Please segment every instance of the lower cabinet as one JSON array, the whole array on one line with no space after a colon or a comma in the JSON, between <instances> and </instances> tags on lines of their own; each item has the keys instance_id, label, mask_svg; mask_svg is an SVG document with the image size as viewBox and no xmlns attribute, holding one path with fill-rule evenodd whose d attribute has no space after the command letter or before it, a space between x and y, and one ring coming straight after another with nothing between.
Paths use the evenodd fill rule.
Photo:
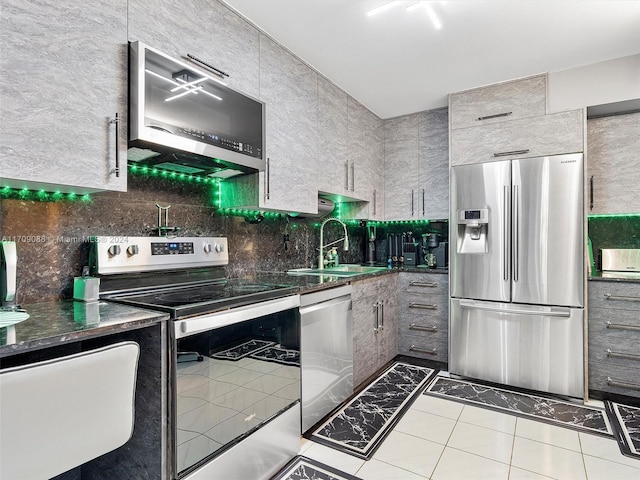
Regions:
<instances>
[{"instance_id":1,"label":"lower cabinet","mask_svg":"<svg viewBox=\"0 0 640 480\"><path fill-rule=\"evenodd\" d=\"M589 284L588 319L588 353L589 389L604 392L640 397L640 352L637 347L640 343L640 283L590 280Z\"/></svg>"},{"instance_id":2,"label":"lower cabinet","mask_svg":"<svg viewBox=\"0 0 640 480\"><path fill-rule=\"evenodd\" d=\"M354 390L363 382L395 357L398 352L397 321L397 290L398 274L387 274L381 276L353 282L352 287L352 299L354 362Z\"/></svg>"},{"instance_id":3,"label":"lower cabinet","mask_svg":"<svg viewBox=\"0 0 640 480\"><path fill-rule=\"evenodd\" d=\"M399 274L398 286L399 308L400 319L398 325L399 337L398 354L443 362L448 362L448 275L440 273L417 273L403 272Z\"/></svg>"}]
</instances>

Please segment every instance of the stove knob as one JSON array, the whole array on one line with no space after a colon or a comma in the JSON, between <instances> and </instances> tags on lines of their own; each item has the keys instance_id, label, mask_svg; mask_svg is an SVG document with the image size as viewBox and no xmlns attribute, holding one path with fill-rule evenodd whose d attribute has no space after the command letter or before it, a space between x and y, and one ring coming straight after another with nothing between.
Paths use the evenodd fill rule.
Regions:
<instances>
[{"instance_id":1,"label":"stove knob","mask_svg":"<svg viewBox=\"0 0 640 480\"><path fill-rule=\"evenodd\" d=\"M215 245L215 251L218 253L224 252L224 245L219 243Z\"/></svg>"},{"instance_id":2,"label":"stove knob","mask_svg":"<svg viewBox=\"0 0 640 480\"><path fill-rule=\"evenodd\" d=\"M208 254L211 253L212 249L212 248L211 244L207 243L208 244L204 244L204 252Z\"/></svg>"},{"instance_id":3,"label":"stove knob","mask_svg":"<svg viewBox=\"0 0 640 480\"><path fill-rule=\"evenodd\" d=\"M129 247L128 245L127 252L128 256L133 256L139 253L139 249L138 245L130 245Z\"/></svg>"},{"instance_id":4,"label":"stove knob","mask_svg":"<svg viewBox=\"0 0 640 480\"><path fill-rule=\"evenodd\" d=\"M121 247L118 245L111 245L108 249L108 254L111 258L112 257L119 255L121 252Z\"/></svg>"}]
</instances>

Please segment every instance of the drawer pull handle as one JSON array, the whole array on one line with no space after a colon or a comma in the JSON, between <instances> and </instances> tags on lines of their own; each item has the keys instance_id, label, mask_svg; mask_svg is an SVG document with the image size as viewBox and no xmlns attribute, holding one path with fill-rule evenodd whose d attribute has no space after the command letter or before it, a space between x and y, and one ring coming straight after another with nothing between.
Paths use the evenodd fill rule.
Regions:
<instances>
[{"instance_id":1,"label":"drawer pull handle","mask_svg":"<svg viewBox=\"0 0 640 480\"><path fill-rule=\"evenodd\" d=\"M529 153L530 149L525 149L523 150L519 150L503 152L495 153L492 155L495 157L500 157L514 155L520 155Z\"/></svg>"},{"instance_id":2,"label":"drawer pull handle","mask_svg":"<svg viewBox=\"0 0 640 480\"><path fill-rule=\"evenodd\" d=\"M619 324L614 324L607 320L606 324L606 328L609 329L617 330L636 331L640 331L640 326L636 326Z\"/></svg>"},{"instance_id":3,"label":"drawer pull handle","mask_svg":"<svg viewBox=\"0 0 640 480\"><path fill-rule=\"evenodd\" d=\"M640 385L631 383L614 380L609 377L607 377L607 385L614 387L618 387L623 388L640 391Z\"/></svg>"},{"instance_id":4,"label":"drawer pull handle","mask_svg":"<svg viewBox=\"0 0 640 480\"><path fill-rule=\"evenodd\" d=\"M414 345L410 345L412 346L408 349L411 351L414 351L420 353L431 355L437 355L437 350L435 349L430 350L424 349L419 348Z\"/></svg>"},{"instance_id":5,"label":"drawer pull handle","mask_svg":"<svg viewBox=\"0 0 640 480\"><path fill-rule=\"evenodd\" d=\"M608 294L610 293L606 293L604 294L605 300L631 301L629 302L640 302L640 297L623 296L619 296Z\"/></svg>"},{"instance_id":6,"label":"drawer pull handle","mask_svg":"<svg viewBox=\"0 0 640 480\"><path fill-rule=\"evenodd\" d=\"M434 282L423 282L413 281L409 283L409 286L421 287L430 288L434 288L438 287L438 283Z\"/></svg>"},{"instance_id":7,"label":"drawer pull handle","mask_svg":"<svg viewBox=\"0 0 640 480\"><path fill-rule=\"evenodd\" d=\"M610 349L606 350L607 357L612 358L618 358L631 360L640 361L640 355L621 352L615 352Z\"/></svg>"},{"instance_id":8,"label":"drawer pull handle","mask_svg":"<svg viewBox=\"0 0 640 480\"><path fill-rule=\"evenodd\" d=\"M438 330L436 325L435 325L431 327L424 326L413 324L412 323L409 327L410 330L424 331L431 332L437 332Z\"/></svg>"},{"instance_id":9,"label":"drawer pull handle","mask_svg":"<svg viewBox=\"0 0 640 480\"><path fill-rule=\"evenodd\" d=\"M437 310L438 308L437 304L428 304L410 303L408 308L422 309L433 310Z\"/></svg>"},{"instance_id":10,"label":"drawer pull handle","mask_svg":"<svg viewBox=\"0 0 640 480\"><path fill-rule=\"evenodd\" d=\"M495 114L479 117L477 117L477 120L480 121L497 118L510 116L514 112L505 112L503 113Z\"/></svg>"}]
</instances>

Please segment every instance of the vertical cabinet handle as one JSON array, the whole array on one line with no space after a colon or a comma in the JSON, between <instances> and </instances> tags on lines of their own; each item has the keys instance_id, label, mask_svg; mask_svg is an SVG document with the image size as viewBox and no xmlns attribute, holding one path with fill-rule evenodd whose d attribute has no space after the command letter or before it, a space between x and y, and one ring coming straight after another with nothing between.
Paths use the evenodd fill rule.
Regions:
<instances>
[{"instance_id":1,"label":"vertical cabinet handle","mask_svg":"<svg viewBox=\"0 0 640 480\"><path fill-rule=\"evenodd\" d=\"M349 161L345 162L345 190L349 190Z\"/></svg>"},{"instance_id":2,"label":"vertical cabinet handle","mask_svg":"<svg viewBox=\"0 0 640 480\"><path fill-rule=\"evenodd\" d=\"M351 165L351 169L352 185L351 191L355 191L355 163L354 161Z\"/></svg>"},{"instance_id":3,"label":"vertical cabinet handle","mask_svg":"<svg viewBox=\"0 0 640 480\"><path fill-rule=\"evenodd\" d=\"M425 214L425 190L423 187L422 192L422 215L424 218Z\"/></svg>"},{"instance_id":4,"label":"vertical cabinet handle","mask_svg":"<svg viewBox=\"0 0 640 480\"><path fill-rule=\"evenodd\" d=\"M374 332L377 333L379 332L380 328L379 329L380 324L379 313L379 302L377 301L372 305L374 305L375 311L375 316L374 321L375 319L374 328Z\"/></svg>"},{"instance_id":5,"label":"vertical cabinet handle","mask_svg":"<svg viewBox=\"0 0 640 480\"><path fill-rule=\"evenodd\" d=\"M382 300L378 303L380 303L381 316L380 329L383 330L384 328L384 300Z\"/></svg>"},{"instance_id":6,"label":"vertical cabinet handle","mask_svg":"<svg viewBox=\"0 0 640 480\"><path fill-rule=\"evenodd\" d=\"M514 250L512 255L514 267L513 274L513 279L516 283L519 279L519 263L518 259L519 253L519 214L518 207L519 209L518 187L516 184L513 188L513 217L514 221L513 225L514 231L512 235L514 239L513 246L513 250Z\"/></svg>"},{"instance_id":7,"label":"vertical cabinet handle","mask_svg":"<svg viewBox=\"0 0 640 480\"><path fill-rule=\"evenodd\" d=\"M265 196L267 200L270 199L270 159L268 156L266 164L265 185Z\"/></svg>"},{"instance_id":8,"label":"vertical cabinet handle","mask_svg":"<svg viewBox=\"0 0 640 480\"><path fill-rule=\"evenodd\" d=\"M411 193L411 216L415 215L414 214L414 191L412 188Z\"/></svg>"},{"instance_id":9,"label":"vertical cabinet handle","mask_svg":"<svg viewBox=\"0 0 640 480\"><path fill-rule=\"evenodd\" d=\"M594 176L592 175L589 180L589 187L590 209L592 212L594 205Z\"/></svg>"},{"instance_id":10,"label":"vertical cabinet handle","mask_svg":"<svg viewBox=\"0 0 640 480\"><path fill-rule=\"evenodd\" d=\"M109 120L109 123L115 125L115 168L110 171L110 173L115 173L115 176L118 177L120 176L120 166L119 143L119 115L116 111L114 118Z\"/></svg>"},{"instance_id":11,"label":"vertical cabinet handle","mask_svg":"<svg viewBox=\"0 0 640 480\"><path fill-rule=\"evenodd\" d=\"M374 189L373 194L373 215L376 216L377 212L377 191L378 190Z\"/></svg>"}]
</instances>

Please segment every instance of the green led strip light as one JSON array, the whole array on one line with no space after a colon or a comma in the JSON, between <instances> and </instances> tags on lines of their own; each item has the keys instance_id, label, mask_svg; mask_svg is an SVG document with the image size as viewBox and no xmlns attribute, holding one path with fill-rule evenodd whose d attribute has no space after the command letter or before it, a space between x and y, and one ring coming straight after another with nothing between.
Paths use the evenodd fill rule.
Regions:
<instances>
[{"instance_id":1,"label":"green led strip light","mask_svg":"<svg viewBox=\"0 0 640 480\"><path fill-rule=\"evenodd\" d=\"M640 219L640 213L623 213L619 214L591 214L587 215L588 220L589 219L610 218L629 218Z\"/></svg>"},{"instance_id":2,"label":"green led strip light","mask_svg":"<svg viewBox=\"0 0 640 480\"><path fill-rule=\"evenodd\" d=\"M205 185L209 184L212 185L219 183L219 179L204 177L160 169L154 167L140 166L133 164L128 165L129 172L138 175L144 175L188 182Z\"/></svg>"},{"instance_id":3,"label":"green led strip light","mask_svg":"<svg viewBox=\"0 0 640 480\"><path fill-rule=\"evenodd\" d=\"M48 192L44 190L31 190L27 188L16 189L6 186L0 189L0 198L7 199L15 199L48 202L59 201L63 200L88 202L92 199L89 194L80 195L73 193L63 193L58 191L54 192Z\"/></svg>"}]
</instances>

